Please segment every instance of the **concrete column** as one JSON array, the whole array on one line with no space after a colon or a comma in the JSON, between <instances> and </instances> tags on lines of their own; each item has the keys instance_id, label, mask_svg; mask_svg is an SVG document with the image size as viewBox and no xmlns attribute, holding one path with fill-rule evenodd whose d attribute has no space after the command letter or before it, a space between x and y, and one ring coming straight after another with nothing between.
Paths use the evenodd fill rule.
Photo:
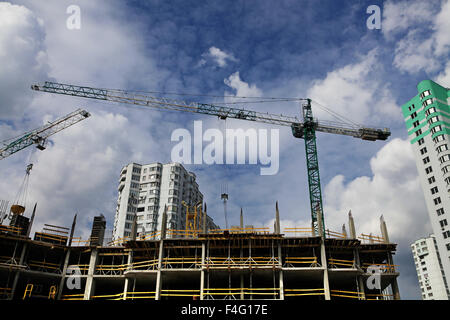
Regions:
<instances>
[{"instance_id":1,"label":"concrete column","mask_svg":"<svg viewBox=\"0 0 450 320\"><path fill-rule=\"evenodd\" d=\"M13 284L11 290L11 300L14 298L15 292L20 274L20 270L17 270L14 277ZM23 265L25 259L25 255L28 245L27 243L24 243L21 253L19 261L19 265Z\"/></svg>"},{"instance_id":2,"label":"concrete column","mask_svg":"<svg viewBox=\"0 0 450 320\"><path fill-rule=\"evenodd\" d=\"M393 292L394 300L398 300L402 299L400 297L399 285L398 287L397 277L396 277L392 280L391 284L392 292ZM394 263L392 255L389 251L388 254L388 264L393 265L394 265Z\"/></svg>"},{"instance_id":3,"label":"concrete column","mask_svg":"<svg viewBox=\"0 0 450 320\"><path fill-rule=\"evenodd\" d=\"M161 276L162 261L164 257L164 240L166 236L167 213L167 206L165 206L162 218L161 227L161 236L159 250L158 261L158 265L156 283L155 296L155 300L160 300L161 296L162 281Z\"/></svg>"},{"instance_id":4,"label":"concrete column","mask_svg":"<svg viewBox=\"0 0 450 320\"><path fill-rule=\"evenodd\" d=\"M331 298L330 293L329 282L328 273L328 269L326 255L325 240L324 236L322 232L323 228L322 221L322 213L319 209L317 213L318 228L321 238L321 264L323 268L323 284L324 290L325 300L330 300Z\"/></svg>"},{"instance_id":5,"label":"concrete column","mask_svg":"<svg viewBox=\"0 0 450 320\"><path fill-rule=\"evenodd\" d=\"M362 275L362 272L361 272L357 274L357 279L359 290L359 291L362 295L362 299L364 300L366 299L365 294L365 290L364 283ZM361 264L360 260L359 253L358 249L354 249L354 257L356 266L358 270L361 270Z\"/></svg>"},{"instance_id":6,"label":"concrete column","mask_svg":"<svg viewBox=\"0 0 450 320\"><path fill-rule=\"evenodd\" d=\"M348 237L346 229L345 224L343 224L342 229L342 233L345 238L349 238Z\"/></svg>"},{"instance_id":7,"label":"concrete column","mask_svg":"<svg viewBox=\"0 0 450 320\"><path fill-rule=\"evenodd\" d=\"M355 227L354 220L351 213L351 209L348 214L349 220L349 231L350 239L356 239L356 232Z\"/></svg>"},{"instance_id":8,"label":"concrete column","mask_svg":"<svg viewBox=\"0 0 450 320\"><path fill-rule=\"evenodd\" d=\"M384 220L383 215L381 215L380 220L380 227L383 240L384 238L384 243L390 243L387 229L386 224Z\"/></svg>"},{"instance_id":9,"label":"concrete column","mask_svg":"<svg viewBox=\"0 0 450 320\"><path fill-rule=\"evenodd\" d=\"M68 247L67 250L64 261L62 273L57 295L57 300L60 300L63 291L64 285L65 279L66 281L66 276L68 265L69 260L71 251L70 247Z\"/></svg>"},{"instance_id":10,"label":"concrete column","mask_svg":"<svg viewBox=\"0 0 450 320\"><path fill-rule=\"evenodd\" d=\"M276 234L280 234L280 219L278 205L278 200L276 203L276 211L275 226L275 230L274 230Z\"/></svg>"},{"instance_id":11,"label":"concrete column","mask_svg":"<svg viewBox=\"0 0 450 320\"><path fill-rule=\"evenodd\" d=\"M205 266L206 249L205 240L203 240L202 243L202 249L201 266L202 264L201 272L200 277L201 275L200 284L200 300L203 300L204 298L204 289L205 275L205 271L204 264Z\"/></svg>"},{"instance_id":12,"label":"concrete column","mask_svg":"<svg viewBox=\"0 0 450 320\"><path fill-rule=\"evenodd\" d=\"M123 296L123 300L126 300L127 298L127 292L129 291L130 287L130 278L126 277L125 278L124 287ZM133 252L130 250L128 254L127 265L127 270L130 269L130 266L132 262L132 256Z\"/></svg>"},{"instance_id":13,"label":"concrete column","mask_svg":"<svg viewBox=\"0 0 450 320\"><path fill-rule=\"evenodd\" d=\"M88 273L86 279L86 283L84 295L84 300L90 300L95 290L95 284L94 277L93 277L98 257L98 252L97 248L93 248L91 252L90 262L89 264Z\"/></svg>"}]
</instances>

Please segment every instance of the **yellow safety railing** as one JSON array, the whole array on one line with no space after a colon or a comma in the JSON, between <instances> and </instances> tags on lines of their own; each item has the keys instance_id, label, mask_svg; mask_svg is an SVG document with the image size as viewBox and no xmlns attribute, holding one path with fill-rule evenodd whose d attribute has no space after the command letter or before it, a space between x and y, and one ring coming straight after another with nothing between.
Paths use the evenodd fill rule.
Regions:
<instances>
[{"instance_id":1,"label":"yellow safety railing","mask_svg":"<svg viewBox=\"0 0 450 320\"><path fill-rule=\"evenodd\" d=\"M298 265L308 265L308 267L313 266L318 266L318 264L317 257L286 257L284 261L286 266L288 264L293 266Z\"/></svg>"},{"instance_id":2,"label":"yellow safety railing","mask_svg":"<svg viewBox=\"0 0 450 320\"><path fill-rule=\"evenodd\" d=\"M199 297L200 295L200 290L194 290L196 289L191 290L187 289L162 289L160 295L163 296L169 296L167 297L174 296L180 296Z\"/></svg>"},{"instance_id":3,"label":"yellow safety railing","mask_svg":"<svg viewBox=\"0 0 450 320\"><path fill-rule=\"evenodd\" d=\"M356 267L355 262L355 260L347 260L330 258L329 260L328 258L328 264L330 268L336 267L335 268L345 267L354 268Z\"/></svg>"},{"instance_id":4,"label":"yellow safety railing","mask_svg":"<svg viewBox=\"0 0 450 320\"><path fill-rule=\"evenodd\" d=\"M380 269L381 272L388 273L395 273L396 271L396 267L398 267L398 265L388 264L383 264L367 263L363 263L362 268L363 270L367 272L367 268L371 266L374 266Z\"/></svg>"},{"instance_id":5,"label":"yellow safety railing","mask_svg":"<svg viewBox=\"0 0 450 320\"><path fill-rule=\"evenodd\" d=\"M22 232L22 228L21 227L9 226L4 225L0 225L0 232L10 232L18 235Z\"/></svg>"},{"instance_id":6,"label":"yellow safety railing","mask_svg":"<svg viewBox=\"0 0 450 320\"><path fill-rule=\"evenodd\" d=\"M126 298L123 296L122 296L124 300L132 299L130 300L139 299L155 299L155 291L150 291L152 292L127 292L126 294Z\"/></svg>"},{"instance_id":7,"label":"yellow safety railing","mask_svg":"<svg viewBox=\"0 0 450 320\"><path fill-rule=\"evenodd\" d=\"M63 295L62 295L60 300L83 300L84 298L84 293L82 293L80 294Z\"/></svg>"},{"instance_id":8,"label":"yellow safety railing","mask_svg":"<svg viewBox=\"0 0 450 320\"><path fill-rule=\"evenodd\" d=\"M41 261L31 260L27 263L29 267L34 267L39 268L56 270L60 270L61 268L60 264L47 262L45 261Z\"/></svg>"},{"instance_id":9,"label":"yellow safety railing","mask_svg":"<svg viewBox=\"0 0 450 320\"><path fill-rule=\"evenodd\" d=\"M12 288L0 288L0 295L9 294L11 293Z\"/></svg>"},{"instance_id":10,"label":"yellow safety railing","mask_svg":"<svg viewBox=\"0 0 450 320\"><path fill-rule=\"evenodd\" d=\"M324 288L319 288L317 289L284 289L284 295L285 297L294 296L321 296L325 295L324 290Z\"/></svg>"},{"instance_id":11,"label":"yellow safety railing","mask_svg":"<svg viewBox=\"0 0 450 320\"><path fill-rule=\"evenodd\" d=\"M228 257L230 258L224 257L210 257L206 259L204 266L209 268L238 267L268 267L268 266L272 267L280 265L278 259L274 257Z\"/></svg>"},{"instance_id":12,"label":"yellow safety railing","mask_svg":"<svg viewBox=\"0 0 450 320\"><path fill-rule=\"evenodd\" d=\"M225 232L234 233L251 233L264 234L268 234L270 229L267 227L262 227L260 228L240 228L220 229L212 229L208 230L208 233L211 234L221 234Z\"/></svg>"},{"instance_id":13,"label":"yellow safety railing","mask_svg":"<svg viewBox=\"0 0 450 320\"><path fill-rule=\"evenodd\" d=\"M68 238L65 236L61 236L40 232L36 234L39 242L39 239L45 239L55 241L59 243L60 244L65 244Z\"/></svg>"},{"instance_id":14,"label":"yellow safety railing","mask_svg":"<svg viewBox=\"0 0 450 320\"><path fill-rule=\"evenodd\" d=\"M334 238L343 239L347 238L345 234L338 232L332 231L327 229L325 232L326 237L329 238Z\"/></svg>"},{"instance_id":15,"label":"yellow safety railing","mask_svg":"<svg viewBox=\"0 0 450 320\"><path fill-rule=\"evenodd\" d=\"M330 296L335 297L349 298L358 299L364 299L364 294L360 292L351 291L337 290L330 290Z\"/></svg>"},{"instance_id":16,"label":"yellow safety railing","mask_svg":"<svg viewBox=\"0 0 450 320\"><path fill-rule=\"evenodd\" d=\"M381 237L372 235L362 234L361 235L361 236L357 238L363 241L363 242L367 242L372 243L372 242L377 243L385 243L385 239Z\"/></svg>"},{"instance_id":17,"label":"yellow safety railing","mask_svg":"<svg viewBox=\"0 0 450 320\"><path fill-rule=\"evenodd\" d=\"M233 296L242 294L244 295L256 295L263 296L261 295L272 296L278 296L280 289L278 288L205 288L203 295L206 296Z\"/></svg>"},{"instance_id":18,"label":"yellow safety railing","mask_svg":"<svg viewBox=\"0 0 450 320\"><path fill-rule=\"evenodd\" d=\"M392 294L366 294L366 300L389 300L393 299L394 295ZM379 298L381 299L376 299Z\"/></svg>"},{"instance_id":19,"label":"yellow safety railing","mask_svg":"<svg viewBox=\"0 0 450 320\"><path fill-rule=\"evenodd\" d=\"M310 227L294 227L292 228L285 228L283 229L283 233L287 233L289 235L285 235L287 236L296 237L298 233L300 236L309 237L314 235L314 230Z\"/></svg>"}]
</instances>

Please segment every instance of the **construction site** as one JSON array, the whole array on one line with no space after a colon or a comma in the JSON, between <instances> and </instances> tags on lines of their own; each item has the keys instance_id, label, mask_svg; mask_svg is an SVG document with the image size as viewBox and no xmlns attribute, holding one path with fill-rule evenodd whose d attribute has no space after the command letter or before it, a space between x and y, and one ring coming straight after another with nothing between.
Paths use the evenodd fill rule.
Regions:
<instances>
[{"instance_id":1,"label":"construction site","mask_svg":"<svg viewBox=\"0 0 450 320\"><path fill-rule=\"evenodd\" d=\"M5 299L111 300L155 300L178 299L201 300L230 299L298 299L335 300L339 299L382 300L400 299L397 278L399 274L393 260L397 245L390 243L384 219L380 220L381 237L368 234L356 236L353 218L350 212L348 222L349 234L344 226L342 232L325 231L325 237L315 236L312 228L287 228L281 232L279 224L279 213L277 209L273 232L263 228L249 230L241 226L226 230L161 230L156 234L140 238L133 238L102 245L103 240L93 237L86 241L73 237L75 222L71 229L49 225L41 232L36 232L33 240L17 228L1 225L0 242L0 298ZM380 277L372 282L370 277ZM97 231L94 222L93 235Z\"/></svg>"},{"instance_id":2,"label":"construction site","mask_svg":"<svg viewBox=\"0 0 450 320\"><path fill-rule=\"evenodd\" d=\"M291 127L294 138L304 138L310 202L311 223L307 226L281 229L278 202L275 207L273 229L244 226L242 211L240 225L224 229L206 227L206 209L190 212L188 208L196 203L186 204L186 220L181 230L169 229L167 222L167 207L163 208L160 229L150 233L139 234L136 229L137 211L131 205L128 212L133 218L132 235L111 241L105 241L105 217L94 217L91 236L86 240L75 237L76 215L71 227L48 224L31 239L31 230L36 210L36 205L30 218L24 216L26 203L21 199L21 193L26 193L26 187L32 164L28 166L19 194L10 208L3 200L0 210L0 298L7 300L49 299L56 300L161 300L175 299L196 300L252 300L261 299L280 300L297 299L330 300L350 299L363 300L399 300L400 296L397 281L399 273L393 259L397 244L390 243L385 221L380 217L380 236L363 233L357 236L352 215L348 215L348 226L344 225L339 232L325 228L316 143L316 131L349 136L369 141L386 140L390 134L390 130L357 126L350 124L317 121L312 114L311 99L302 99L303 122L296 118L235 108L149 97L128 91L101 89L46 82L42 85L32 85L34 91L46 92L176 111L184 111L216 116L220 119L231 118ZM6 143L0 150L0 160L33 144L43 151L48 137L89 117L89 113L83 109L73 113ZM227 193L222 193L226 222L226 209ZM9 225L3 223L5 214L10 219Z\"/></svg>"}]
</instances>

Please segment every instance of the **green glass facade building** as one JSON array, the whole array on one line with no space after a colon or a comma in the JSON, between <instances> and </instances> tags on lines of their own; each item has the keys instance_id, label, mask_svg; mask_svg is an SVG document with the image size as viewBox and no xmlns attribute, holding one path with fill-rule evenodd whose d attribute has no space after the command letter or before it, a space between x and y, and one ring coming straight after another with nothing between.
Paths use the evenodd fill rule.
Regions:
<instances>
[{"instance_id":1,"label":"green glass facade building","mask_svg":"<svg viewBox=\"0 0 450 320\"><path fill-rule=\"evenodd\" d=\"M416 163L423 191L430 220L440 257L436 262L437 266L442 269L443 277L446 284L446 293L450 298L450 292L447 285L450 279L450 89L429 80L423 80L417 86L418 94L402 106L402 110L408 132L409 139L415 154ZM427 276L419 280L424 298L432 298L433 293L426 284ZM415 260L418 273L424 271L420 261Z\"/></svg>"}]
</instances>

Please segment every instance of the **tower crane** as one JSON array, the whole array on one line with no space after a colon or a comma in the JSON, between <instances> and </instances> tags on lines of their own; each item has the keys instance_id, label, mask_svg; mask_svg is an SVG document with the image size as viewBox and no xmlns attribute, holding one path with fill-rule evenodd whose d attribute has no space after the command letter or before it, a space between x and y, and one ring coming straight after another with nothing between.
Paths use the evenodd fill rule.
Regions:
<instances>
[{"instance_id":1,"label":"tower crane","mask_svg":"<svg viewBox=\"0 0 450 320\"><path fill-rule=\"evenodd\" d=\"M84 110L79 109L73 112L45 125L25 133L18 137L2 141L0 148L0 160L5 158L31 145L36 144L39 150L44 150L48 137L87 118L91 115L88 112Z\"/></svg>"},{"instance_id":2,"label":"tower crane","mask_svg":"<svg viewBox=\"0 0 450 320\"><path fill-rule=\"evenodd\" d=\"M349 136L369 141L386 140L390 135L390 130L386 128L374 128L352 124L324 121L319 121L312 116L311 99L297 99L303 101L302 108L303 121L291 116L279 115L225 106L176 100L166 98L150 96L142 93L113 89L105 89L50 82L46 81L42 84L32 84L31 89L38 91L108 101L135 105L160 109L189 112L216 116L222 119L232 118L237 119L291 127L294 137L304 139L305 143L306 158L312 222L315 234L319 236L325 236L324 221L322 220L322 230L319 230L318 213L323 213L323 209L318 160L316 141L316 131Z\"/></svg>"}]
</instances>

